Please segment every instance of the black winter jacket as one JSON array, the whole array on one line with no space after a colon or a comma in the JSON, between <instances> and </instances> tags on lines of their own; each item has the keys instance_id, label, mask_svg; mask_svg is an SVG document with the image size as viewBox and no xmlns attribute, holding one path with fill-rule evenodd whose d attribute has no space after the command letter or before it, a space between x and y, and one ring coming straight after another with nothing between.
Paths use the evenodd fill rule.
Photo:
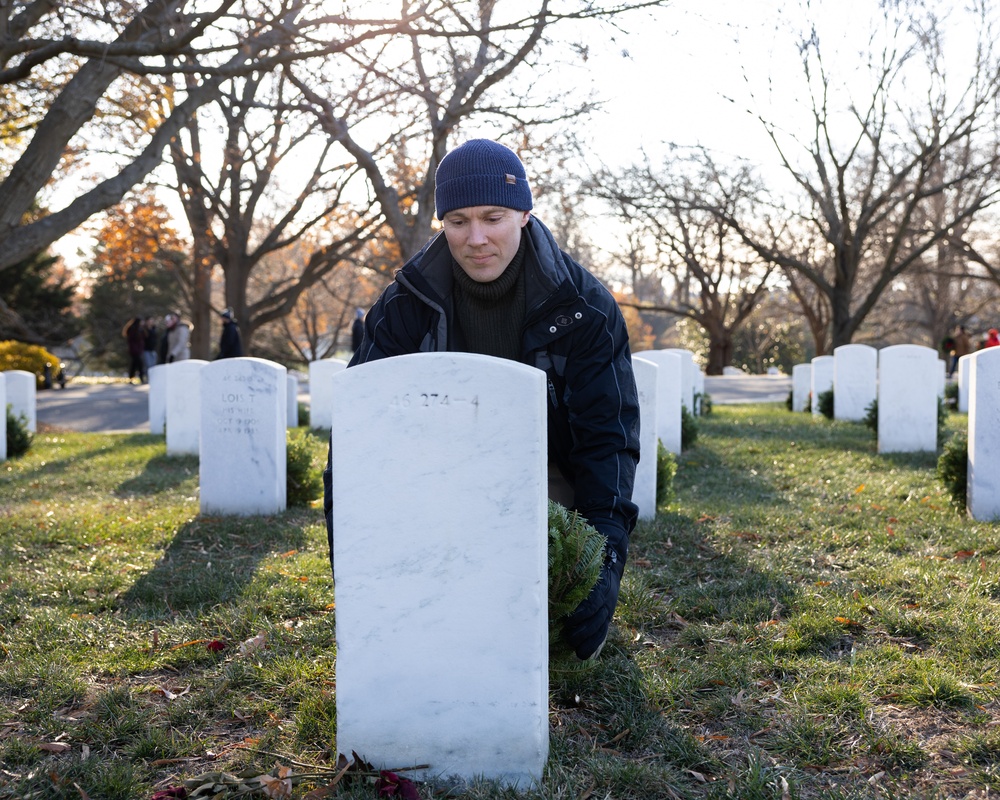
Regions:
<instances>
[{"instance_id":1,"label":"black winter jacket","mask_svg":"<svg viewBox=\"0 0 1000 800\"><path fill-rule=\"evenodd\" d=\"M526 312L520 361L546 371L548 392L548 454L575 490L574 507L605 537L617 556L619 576L627 555L629 536L637 519L637 506L630 500L639 453L639 408L625 323L612 295L597 279L559 249L550 231L533 216L524 229L529 241L524 263ZM404 266L367 315L364 340L348 366L387 357L418 352L465 351L458 327L452 324L452 258L443 233L438 235ZM328 462L325 478L325 509L332 553L332 503Z\"/></svg>"}]
</instances>

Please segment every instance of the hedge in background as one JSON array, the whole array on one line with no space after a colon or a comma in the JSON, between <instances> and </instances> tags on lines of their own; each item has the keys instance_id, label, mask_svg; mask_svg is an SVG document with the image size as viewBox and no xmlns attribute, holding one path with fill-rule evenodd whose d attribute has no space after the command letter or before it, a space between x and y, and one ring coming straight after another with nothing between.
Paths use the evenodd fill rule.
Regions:
<instances>
[{"instance_id":1,"label":"hedge in background","mask_svg":"<svg viewBox=\"0 0 1000 800\"><path fill-rule=\"evenodd\" d=\"M45 367L47 363L51 365L51 373L53 377L58 373L60 363L58 358L42 347L11 340L0 342L0 371L23 370L36 374L36 388L42 388Z\"/></svg>"}]
</instances>

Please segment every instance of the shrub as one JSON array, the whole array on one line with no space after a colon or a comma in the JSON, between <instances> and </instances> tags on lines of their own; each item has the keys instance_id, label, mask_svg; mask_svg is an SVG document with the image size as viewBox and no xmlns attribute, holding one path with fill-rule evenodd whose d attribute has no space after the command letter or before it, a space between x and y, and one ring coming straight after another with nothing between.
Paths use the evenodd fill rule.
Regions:
<instances>
[{"instance_id":1,"label":"shrub","mask_svg":"<svg viewBox=\"0 0 1000 800\"><path fill-rule=\"evenodd\" d=\"M957 383L947 383L945 387L945 401L947 406L952 409L957 411L959 388Z\"/></svg>"},{"instance_id":2,"label":"shrub","mask_svg":"<svg viewBox=\"0 0 1000 800\"><path fill-rule=\"evenodd\" d=\"M21 456L29 450L33 442L33 435L28 429L27 419L22 415L15 416L9 404L6 408L6 450L8 458L16 458Z\"/></svg>"},{"instance_id":3,"label":"shrub","mask_svg":"<svg viewBox=\"0 0 1000 800\"><path fill-rule=\"evenodd\" d=\"M696 392L694 395L694 404L697 411L697 415L700 416L711 414L713 406L711 395L706 392Z\"/></svg>"},{"instance_id":4,"label":"shrub","mask_svg":"<svg viewBox=\"0 0 1000 800\"><path fill-rule=\"evenodd\" d=\"M833 419L834 413L834 390L830 389L819 393L817 397L818 411L828 419Z\"/></svg>"},{"instance_id":5,"label":"shrub","mask_svg":"<svg viewBox=\"0 0 1000 800\"><path fill-rule=\"evenodd\" d=\"M681 412L681 447L683 451L694 445L698 435L698 424L696 419L686 407L682 405Z\"/></svg>"},{"instance_id":6,"label":"shrub","mask_svg":"<svg viewBox=\"0 0 1000 800\"><path fill-rule=\"evenodd\" d=\"M966 433L956 433L946 442L938 459L936 469L937 475L950 495L953 505L964 511L967 504L968 439Z\"/></svg>"},{"instance_id":7,"label":"shrub","mask_svg":"<svg viewBox=\"0 0 1000 800\"><path fill-rule=\"evenodd\" d=\"M287 437L287 502L288 506L299 505L307 505L320 496L323 490L322 477L322 470L317 462L316 451L318 439L309 431L296 429L288 432Z\"/></svg>"},{"instance_id":8,"label":"shrub","mask_svg":"<svg viewBox=\"0 0 1000 800\"><path fill-rule=\"evenodd\" d=\"M790 390L786 398L785 402L785 406L788 411L792 411L794 404L793 397L794 393L793 390Z\"/></svg>"},{"instance_id":9,"label":"shrub","mask_svg":"<svg viewBox=\"0 0 1000 800\"><path fill-rule=\"evenodd\" d=\"M673 484L677 469L677 463L673 454L658 439L657 446L656 489L656 504L657 508L668 505L674 500L674 489Z\"/></svg>"},{"instance_id":10,"label":"shrub","mask_svg":"<svg viewBox=\"0 0 1000 800\"><path fill-rule=\"evenodd\" d=\"M12 370L22 370L36 374L36 388L42 388L46 363L51 364L51 374L53 378L58 374L60 363L58 358L42 347L11 340L0 342L0 372Z\"/></svg>"},{"instance_id":11,"label":"shrub","mask_svg":"<svg viewBox=\"0 0 1000 800\"><path fill-rule=\"evenodd\" d=\"M877 439L878 431L878 402L876 398L867 406L865 416L863 422L872 432Z\"/></svg>"},{"instance_id":12,"label":"shrub","mask_svg":"<svg viewBox=\"0 0 1000 800\"><path fill-rule=\"evenodd\" d=\"M548 509L548 603L550 627L550 650L553 655L570 655L569 645L563 641L561 627L563 619L574 610L588 595L599 579L604 557L605 538L575 511L570 511L558 503L549 500Z\"/></svg>"}]
</instances>

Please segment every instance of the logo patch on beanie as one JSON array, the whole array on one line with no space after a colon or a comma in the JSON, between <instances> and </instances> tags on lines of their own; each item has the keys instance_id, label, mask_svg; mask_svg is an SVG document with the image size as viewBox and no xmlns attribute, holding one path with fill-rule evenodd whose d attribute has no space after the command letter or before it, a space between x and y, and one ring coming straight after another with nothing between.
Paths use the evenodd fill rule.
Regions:
<instances>
[{"instance_id":1,"label":"logo patch on beanie","mask_svg":"<svg viewBox=\"0 0 1000 800\"><path fill-rule=\"evenodd\" d=\"M509 173L505 173L505 180L507 184L516 185L517 179L514 175Z\"/></svg>"}]
</instances>

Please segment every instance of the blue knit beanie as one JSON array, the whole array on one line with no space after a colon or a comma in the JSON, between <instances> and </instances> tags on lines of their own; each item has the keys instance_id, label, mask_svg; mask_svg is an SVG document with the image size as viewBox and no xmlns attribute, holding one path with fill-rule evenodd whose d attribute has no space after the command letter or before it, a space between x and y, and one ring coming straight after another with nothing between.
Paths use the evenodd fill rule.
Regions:
<instances>
[{"instance_id":1,"label":"blue knit beanie","mask_svg":"<svg viewBox=\"0 0 1000 800\"><path fill-rule=\"evenodd\" d=\"M523 165L516 154L508 148L491 140L475 139L466 142L445 155L437 168L435 198L437 218L441 219L452 210L476 206L498 206L523 211L532 210L532 196Z\"/></svg>"}]
</instances>

